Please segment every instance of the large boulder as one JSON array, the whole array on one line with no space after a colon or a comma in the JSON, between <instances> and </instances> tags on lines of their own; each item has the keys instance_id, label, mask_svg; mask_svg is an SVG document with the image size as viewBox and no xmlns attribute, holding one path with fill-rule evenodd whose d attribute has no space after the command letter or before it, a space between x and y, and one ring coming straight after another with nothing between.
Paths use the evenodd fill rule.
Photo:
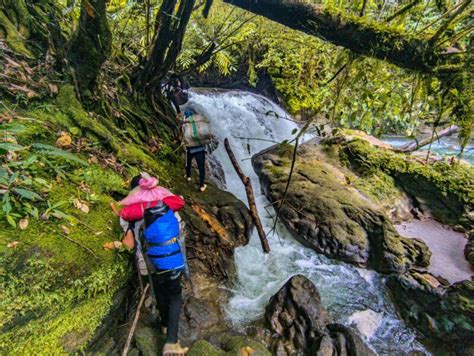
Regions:
<instances>
[{"instance_id":1,"label":"large boulder","mask_svg":"<svg viewBox=\"0 0 474 356\"><path fill-rule=\"evenodd\" d=\"M353 183L348 171L343 168L336 159L332 159L319 145L308 143L299 149L290 185L286 193L286 187L291 165L291 157L285 145L276 146L253 157L253 165L259 175L262 187L267 198L274 203L281 219L296 239L319 253L364 267L371 267L380 272L405 272L411 265L428 266L430 255L428 248L421 240L403 238L396 232L389 219L373 201L359 191Z\"/></svg>"},{"instance_id":2,"label":"large boulder","mask_svg":"<svg viewBox=\"0 0 474 356\"><path fill-rule=\"evenodd\" d=\"M212 184L209 184L208 190L204 193L193 194L188 187L179 186L178 191L184 194L187 205L182 215L186 223L185 233L186 239L186 252L192 280L185 283L184 298L184 305L180 330L182 339L188 341L199 339L211 333L223 331L230 327L224 311L222 307L228 303L229 291L225 286L230 287L236 276L236 270L234 260L234 249L248 243L252 225L247 207L230 193L221 190Z\"/></svg>"},{"instance_id":3,"label":"large boulder","mask_svg":"<svg viewBox=\"0 0 474 356\"><path fill-rule=\"evenodd\" d=\"M375 175L384 174L389 176L395 181L396 185L409 194L414 200L415 205L425 213L431 215L440 222L469 230L474 225L474 191L472 183L474 179L474 169L471 164L459 163L454 164L449 160L439 160L431 164L427 164L415 156L409 156L393 152L392 150L381 147L366 135L353 132L337 139L340 144L340 157L357 173L364 178L371 177Z\"/></svg>"},{"instance_id":4,"label":"large boulder","mask_svg":"<svg viewBox=\"0 0 474 356\"><path fill-rule=\"evenodd\" d=\"M343 325L333 323L322 305L319 293L312 282L302 275L296 275L288 280L286 284L272 297L266 308L265 317L269 328L272 332L273 348L274 353L280 355L310 354L315 355L376 355L353 330Z\"/></svg>"},{"instance_id":5,"label":"large boulder","mask_svg":"<svg viewBox=\"0 0 474 356\"><path fill-rule=\"evenodd\" d=\"M449 286L428 273L413 271L404 275L390 275L387 282L404 317L418 328L425 335L453 345L459 354L471 354L474 349L474 281L463 281Z\"/></svg>"}]
</instances>

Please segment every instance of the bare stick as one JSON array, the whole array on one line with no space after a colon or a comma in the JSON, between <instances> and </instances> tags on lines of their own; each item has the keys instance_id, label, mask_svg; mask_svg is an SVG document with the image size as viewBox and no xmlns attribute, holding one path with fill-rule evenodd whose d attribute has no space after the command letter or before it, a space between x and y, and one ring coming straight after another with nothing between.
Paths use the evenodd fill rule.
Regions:
<instances>
[{"instance_id":1,"label":"bare stick","mask_svg":"<svg viewBox=\"0 0 474 356\"><path fill-rule=\"evenodd\" d=\"M125 346L121 355L126 356L132 340L140 314L140 310L145 299L147 291L148 291L150 285L148 283L143 291L143 292L136 311L134 318L133 323L129 332Z\"/></svg>"},{"instance_id":2,"label":"bare stick","mask_svg":"<svg viewBox=\"0 0 474 356\"><path fill-rule=\"evenodd\" d=\"M227 138L224 140L225 148L232 163L238 175L245 187L246 192L250 210L250 214L253 221L256 227L259 237L261 241L262 248L265 253L270 253L270 248L257 211L254 194L251 182L249 178L244 173L240 167L234 154L230 146L228 139Z\"/></svg>"},{"instance_id":3,"label":"bare stick","mask_svg":"<svg viewBox=\"0 0 474 356\"><path fill-rule=\"evenodd\" d=\"M61 234L61 236L62 236L69 241L79 246L85 250L93 256L94 258L99 259L99 258L90 248L75 240L71 238L64 234Z\"/></svg>"}]
</instances>

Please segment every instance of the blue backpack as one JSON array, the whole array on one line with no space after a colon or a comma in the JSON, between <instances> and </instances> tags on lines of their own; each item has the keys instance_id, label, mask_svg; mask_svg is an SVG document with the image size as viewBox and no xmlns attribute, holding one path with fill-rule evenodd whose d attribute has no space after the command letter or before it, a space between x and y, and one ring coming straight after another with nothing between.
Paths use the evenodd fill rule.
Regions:
<instances>
[{"instance_id":1,"label":"blue backpack","mask_svg":"<svg viewBox=\"0 0 474 356\"><path fill-rule=\"evenodd\" d=\"M149 258L158 271L179 270L185 270L185 265L184 256L182 254L178 239L179 235L179 223L172 210L168 208L165 204L159 203L158 205L145 211L145 229L143 234L147 248L146 253Z\"/></svg>"}]
</instances>

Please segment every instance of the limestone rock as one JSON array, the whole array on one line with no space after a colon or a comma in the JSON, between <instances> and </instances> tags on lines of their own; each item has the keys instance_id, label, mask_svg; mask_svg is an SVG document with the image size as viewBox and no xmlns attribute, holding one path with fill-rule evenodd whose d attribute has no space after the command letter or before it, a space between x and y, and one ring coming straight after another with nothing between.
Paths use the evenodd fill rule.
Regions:
<instances>
[{"instance_id":1,"label":"limestone rock","mask_svg":"<svg viewBox=\"0 0 474 356\"><path fill-rule=\"evenodd\" d=\"M305 144L299 151L289 190L279 213L283 222L296 239L319 253L364 267L371 267L380 272L386 273L406 271L412 265L425 266L429 264L430 253L426 245L420 240L412 240L401 237L396 231L387 216L368 198L347 182L345 171L318 147L311 144ZM277 146L253 157L252 161L255 169L259 174L263 190L268 199L273 202L279 202L284 198L291 160L286 154L282 153L281 147Z\"/></svg>"},{"instance_id":2,"label":"limestone rock","mask_svg":"<svg viewBox=\"0 0 474 356\"><path fill-rule=\"evenodd\" d=\"M265 318L269 327L273 334L273 351L279 355L292 355L300 353L315 355L376 355L373 351L367 347L359 336L351 329L342 325L332 323L326 311L321 304L320 294L312 282L302 275L296 275L288 280L286 284L272 297L266 308Z\"/></svg>"}]
</instances>

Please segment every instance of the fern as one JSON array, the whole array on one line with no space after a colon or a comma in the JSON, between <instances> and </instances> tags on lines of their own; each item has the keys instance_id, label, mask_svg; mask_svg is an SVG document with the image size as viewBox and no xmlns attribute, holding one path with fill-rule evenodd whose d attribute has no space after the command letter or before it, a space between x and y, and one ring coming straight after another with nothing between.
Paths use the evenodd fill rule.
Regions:
<instances>
[{"instance_id":1,"label":"fern","mask_svg":"<svg viewBox=\"0 0 474 356\"><path fill-rule=\"evenodd\" d=\"M54 146L49 145L45 144L35 143L30 146L36 150L40 153L54 158L54 157L79 164L83 166L88 166L88 163L82 159L78 158L75 154L65 151Z\"/></svg>"}]
</instances>

